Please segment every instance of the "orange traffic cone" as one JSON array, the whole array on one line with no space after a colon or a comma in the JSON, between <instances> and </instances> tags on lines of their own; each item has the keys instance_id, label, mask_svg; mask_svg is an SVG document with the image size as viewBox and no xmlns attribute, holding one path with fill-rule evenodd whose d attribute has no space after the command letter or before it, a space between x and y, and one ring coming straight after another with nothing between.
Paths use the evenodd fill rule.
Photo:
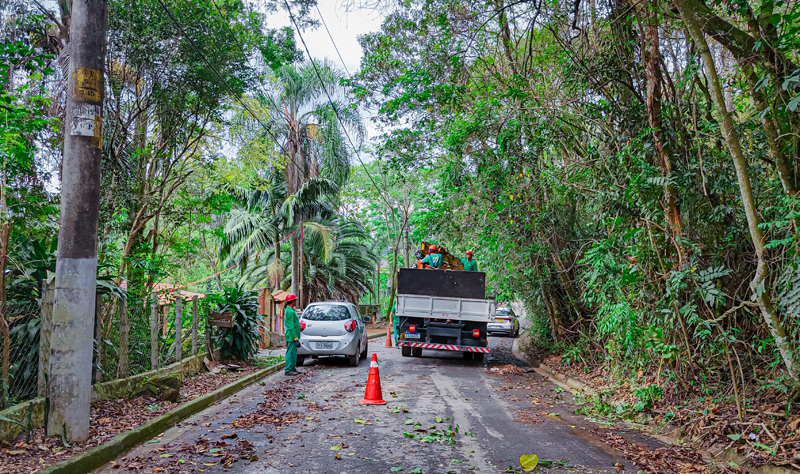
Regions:
<instances>
[{"instance_id":1,"label":"orange traffic cone","mask_svg":"<svg viewBox=\"0 0 800 474\"><path fill-rule=\"evenodd\" d=\"M389 348L393 347L392 346L392 338L391 340L393 329L390 325L387 329L387 333L385 341L385 346L383 347Z\"/></svg>"},{"instance_id":2,"label":"orange traffic cone","mask_svg":"<svg viewBox=\"0 0 800 474\"><path fill-rule=\"evenodd\" d=\"M383 400L380 382L379 370L377 360L377 354L373 353L372 355L364 399L359 403L362 405L385 405L386 401Z\"/></svg>"}]
</instances>

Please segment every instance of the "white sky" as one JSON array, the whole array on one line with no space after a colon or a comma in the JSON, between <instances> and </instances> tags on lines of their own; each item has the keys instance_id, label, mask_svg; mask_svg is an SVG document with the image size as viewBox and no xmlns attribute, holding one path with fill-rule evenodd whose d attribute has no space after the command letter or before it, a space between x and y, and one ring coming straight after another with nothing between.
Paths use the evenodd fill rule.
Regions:
<instances>
[{"instance_id":1,"label":"white sky","mask_svg":"<svg viewBox=\"0 0 800 474\"><path fill-rule=\"evenodd\" d=\"M315 59L329 59L342 68L342 59L347 71L353 75L359 68L362 55L362 50L358 40L358 36L379 30L384 17L375 11L365 10L359 10L347 12L343 6L341 0L318 0L318 8L330 33L330 37L323 24L318 29L302 31L302 36L312 55ZM287 13L281 11L268 17L268 27L275 28L293 25ZM362 117L367 129L368 139L376 137L378 133L368 116L368 112L362 109ZM304 53L304 57L308 60L308 55L305 50L299 36L295 30L296 46ZM312 17L321 20L316 9L311 9ZM366 162L373 159L363 152L360 157ZM341 61L334 46L334 42L341 55ZM356 158L354 164L358 164Z\"/></svg>"},{"instance_id":2,"label":"white sky","mask_svg":"<svg viewBox=\"0 0 800 474\"><path fill-rule=\"evenodd\" d=\"M357 39L359 35L379 30L383 18L376 13L366 10L361 10L346 12L343 7L340 0L319 0L318 8L343 59L347 69L352 75L359 67L362 51ZM317 30L305 30L302 34L312 55L320 59L327 58L342 66L331 39L322 24ZM293 26L288 15L284 11L268 17L268 26L274 28L285 26ZM319 19L316 9L312 9L312 18ZM296 34L299 49L305 51Z\"/></svg>"}]
</instances>

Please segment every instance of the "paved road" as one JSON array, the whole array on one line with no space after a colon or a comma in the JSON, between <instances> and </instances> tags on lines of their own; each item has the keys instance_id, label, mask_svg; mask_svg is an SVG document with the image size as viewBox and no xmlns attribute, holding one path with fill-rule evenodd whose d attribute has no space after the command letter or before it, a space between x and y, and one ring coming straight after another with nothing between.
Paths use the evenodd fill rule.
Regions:
<instances>
[{"instance_id":1,"label":"paved road","mask_svg":"<svg viewBox=\"0 0 800 474\"><path fill-rule=\"evenodd\" d=\"M359 406L358 401L363 398L368 362L356 368L348 367L343 359L307 361L303 376L293 379L278 374L265 380L266 386L255 385L197 415L165 433L157 443L149 443L116 462L121 468L139 467L146 473L157 467L156 472L223 472L222 464L233 462L224 472L247 473L387 473L398 467L406 474L418 468L424 473L517 472L520 454L536 454L542 459L556 462L548 470L578 472L620 472L614 465L627 463L590 431L597 426L573 412L577 409L569 395L527 368L509 368L508 364L522 366L510 353L510 339L491 339L495 354L483 361L465 361L456 354L437 357L426 350L421 358L402 358L398 349L383 348L383 339L370 342L370 351L379 355L383 394L388 406ZM460 427L453 444L405 437L406 432L424 437L452 425ZM427 433L413 431L417 422ZM122 472L108 467L103 472Z\"/></svg>"}]
</instances>

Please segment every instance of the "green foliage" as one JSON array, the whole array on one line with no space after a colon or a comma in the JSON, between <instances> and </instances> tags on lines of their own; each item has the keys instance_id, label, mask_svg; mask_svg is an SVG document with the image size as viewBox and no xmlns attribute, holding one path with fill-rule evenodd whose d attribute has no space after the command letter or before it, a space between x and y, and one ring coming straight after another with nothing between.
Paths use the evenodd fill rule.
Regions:
<instances>
[{"instance_id":1,"label":"green foliage","mask_svg":"<svg viewBox=\"0 0 800 474\"><path fill-rule=\"evenodd\" d=\"M258 351L259 325L264 316L258 314L259 309L257 293L234 287L225 287L222 293L206 295L207 303L214 311L219 313L231 311L234 315L232 328L219 328L219 332L214 337L214 345L220 349L223 359L233 358L244 361L248 360Z\"/></svg>"},{"instance_id":2,"label":"green foliage","mask_svg":"<svg viewBox=\"0 0 800 474\"><path fill-rule=\"evenodd\" d=\"M793 342L798 339L798 221L795 169L780 171L776 155L796 156L798 140L781 135L779 153L772 149L766 126L771 122L781 134L798 127L798 63L796 6L757 5L780 26L769 46L762 41L746 66L726 76L726 92L749 166L747 171L766 242L767 278L757 289L748 287L757 270L740 188L695 50L666 40L686 30L680 17L666 15L665 4L654 4L662 58L682 58L662 73L658 98L645 65L642 10L609 3L604 11L567 11L561 3L535 5L500 2L503 15L479 2L415 1L406 2L384 21L381 30L360 38L364 55L359 73L348 82L355 94L380 112L375 119L388 128L375 145L380 159L364 168L390 183L417 180L409 222L411 241L432 240L460 253L471 250L487 275L488 291L500 300L523 300L533 324L528 331L537 344L560 353L564 364L582 364L585 370L601 368L627 381L630 373L658 373L657 387L686 395L685 381L703 381L702 389L729 392L731 383L748 384L748 367L760 367L760 377L776 381L785 375L772 331L753 302L754 295L768 294L775 300L779 318ZM365 222L378 221L377 201L372 195L368 206L354 206ZM716 6L714 12L733 24L746 23L745 13ZM391 227L383 224L370 226L383 248L392 241ZM649 388L641 392L636 409L646 409L662 395ZM785 53L786 69L774 75L770 47ZM762 112L753 105L759 90L767 103ZM703 22L706 36L719 37L712 24ZM648 114L655 101L661 110L654 116ZM575 35L575 25L592 25ZM749 89L751 69L758 84Z\"/></svg>"}]
</instances>

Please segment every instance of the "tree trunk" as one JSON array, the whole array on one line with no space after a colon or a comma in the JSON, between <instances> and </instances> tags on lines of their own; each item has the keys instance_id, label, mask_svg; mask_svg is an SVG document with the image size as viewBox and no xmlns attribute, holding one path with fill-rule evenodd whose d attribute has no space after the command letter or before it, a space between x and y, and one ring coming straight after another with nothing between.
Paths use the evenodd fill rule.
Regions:
<instances>
[{"instance_id":1,"label":"tree trunk","mask_svg":"<svg viewBox=\"0 0 800 474\"><path fill-rule=\"evenodd\" d=\"M300 309L305 308L306 304L305 297L306 296L304 276L304 255L303 248L304 246L303 223L301 220L300 227L300 239L298 249L299 250L298 263L299 280L298 289L300 292L298 295L299 304L298 305Z\"/></svg>"},{"instance_id":2,"label":"tree trunk","mask_svg":"<svg viewBox=\"0 0 800 474\"><path fill-rule=\"evenodd\" d=\"M129 363L129 341L130 323L128 317L128 313L127 298L121 298L118 305L119 311L119 329L120 333L119 346L119 358L117 370L117 378L124 378L130 376Z\"/></svg>"},{"instance_id":3,"label":"tree trunk","mask_svg":"<svg viewBox=\"0 0 800 474\"><path fill-rule=\"evenodd\" d=\"M281 246L280 242L275 242L275 260L282 268ZM274 287L275 291L280 290L280 282L281 278L277 273L276 275ZM282 269L281 272L282 274Z\"/></svg>"},{"instance_id":4,"label":"tree trunk","mask_svg":"<svg viewBox=\"0 0 800 474\"><path fill-rule=\"evenodd\" d=\"M410 260L409 247L409 237L408 218L406 217L404 228L404 268L411 268Z\"/></svg>"},{"instance_id":5,"label":"tree trunk","mask_svg":"<svg viewBox=\"0 0 800 474\"><path fill-rule=\"evenodd\" d=\"M751 184L747 170L747 165L731 115L726 109L723 92L718 78L714 60L702 31L690 9L689 0L673 0L683 18L687 27L697 46L698 52L703 61L709 87L716 110L721 119L727 146L733 159L743 204L751 237L756 251L757 261L756 273L750 285L755 295L765 323L774 339L790 377L797 385L798 381L798 368L793 358L791 343L785 332L772 302L769 290L765 286L769 271L765 256L765 240L759 226L759 219L752 192Z\"/></svg>"},{"instance_id":6,"label":"tree trunk","mask_svg":"<svg viewBox=\"0 0 800 474\"><path fill-rule=\"evenodd\" d=\"M299 283L300 285L299 276L299 238L296 234L291 237L291 292L297 295L299 292Z\"/></svg>"},{"instance_id":7,"label":"tree trunk","mask_svg":"<svg viewBox=\"0 0 800 474\"><path fill-rule=\"evenodd\" d=\"M748 81L750 91L750 95L762 124L767 141L770 158L772 159L777 170L780 181L784 191L787 195L793 195L798 192L795 186L794 173L788 164L782 149L778 131L772 119L767 102L763 93L757 89L757 83L758 79L754 71L752 66L745 66L743 69Z\"/></svg>"},{"instance_id":8,"label":"tree trunk","mask_svg":"<svg viewBox=\"0 0 800 474\"><path fill-rule=\"evenodd\" d=\"M659 48L660 43L657 14L658 0L651 0L646 3L635 2L628 1L636 8L639 16L643 18L645 25L644 39L646 43L643 49L643 59L645 64L646 80L646 101L649 126L652 130L658 165L663 177L669 179L672 172L672 165L670 155L670 148L663 134L663 125L661 119L663 90L662 92L663 78L661 71L661 54ZM670 236L675 240L679 261L683 261L686 256L683 246L679 241L683 233L682 218L676 202L677 192L674 185L667 181L664 187L664 198L666 209L666 216L669 227Z\"/></svg>"}]
</instances>

